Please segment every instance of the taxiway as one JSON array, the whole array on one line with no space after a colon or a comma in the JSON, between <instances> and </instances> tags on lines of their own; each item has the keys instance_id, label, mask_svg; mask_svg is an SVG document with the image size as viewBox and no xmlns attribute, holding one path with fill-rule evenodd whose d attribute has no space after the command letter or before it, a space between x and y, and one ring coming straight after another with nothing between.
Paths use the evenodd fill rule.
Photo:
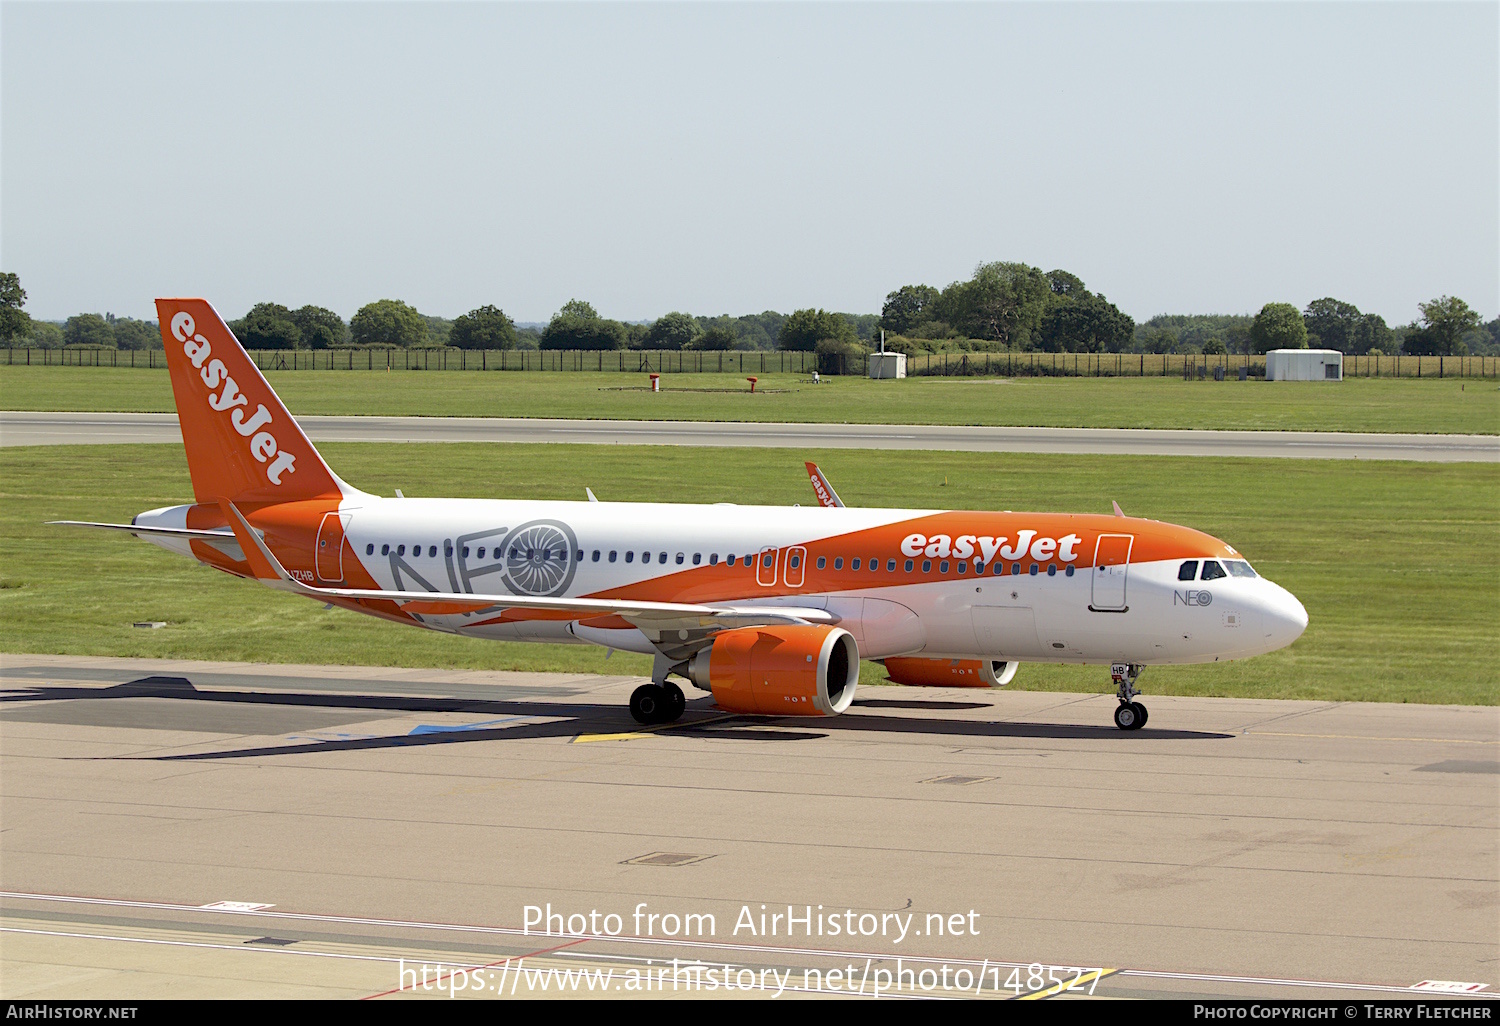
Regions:
<instances>
[{"instance_id":1,"label":"taxiway","mask_svg":"<svg viewBox=\"0 0 1500 1026\"><path fill-rule=\"evenodd\" d=\"M401 968L442 963L488 995L515 984L517 967L644 972L679 958L733 967L738 982L791 971L791 993L829 993L828 977L906 967L1028 974L1031 963L1101 970L1094 996L1390 998L1427 979L1499 985L1500 709L1150 697L1151 723L1135 734L1113 728L1111 696L884 687L863 689L850 713L824 721L727 717L695 692L680 724L642 731L624 709L634 678L0 655L0 996L13 999L193 996L403 996ZM857 924L913 915L908 937L735 931L743 910L762 907L854 916ZM622 935L541 936L525 927L526 905L621 916ZM714 916L713 934L633 936L631 916L643 903L648 912ZM725 996L678 987L662 996ZM933 914L958 931L927 932Z\"/></svg>"}]
</instances>

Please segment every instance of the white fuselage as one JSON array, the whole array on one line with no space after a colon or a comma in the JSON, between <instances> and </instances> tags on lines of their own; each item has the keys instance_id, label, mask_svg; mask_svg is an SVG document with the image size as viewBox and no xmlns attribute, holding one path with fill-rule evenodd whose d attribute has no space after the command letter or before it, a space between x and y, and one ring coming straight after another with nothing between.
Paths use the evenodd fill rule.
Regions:
<instances>
[{"instance_id":1,"label":"white fuselage","mask_svg":"<svg viewBox=\"0 0 1500 1026\"><path fill-rule=\"evenodd\" d=\"M1225 576L1209 581L1179 579L1184 557L1131 561L1108 574L1092 567L1094 551L1057 546L1002 555L998 542L959 559L911 555L889 538L905 522L957 514L922 510L458 499L392 499L357 494L341 503L342 560L354 559L379 589L490 594L657 598L681 602L724 601L827 610L855 637L861 656L986 657L1024 662L1161 664L1210 662L1256 655L1289 645L1306 627L1306 611L1291 593L1262 577ZM656 649L640 629L609 619L506 613L498 606L478 613L412 615L413 620L430 629L492 639L600 645L650 654ZM294 572L318 585L349 577L353 568L333 562ZM139 515L141 526L183 526L188 507L178 506ZM1038 514L1036 530L1063 537L1066 515ZM1119 518L1118 531L1148 535L1156 522ZM158 545L191 555L186 541L151 537ZM1019 525L1031 514L1005 514Z\"/></svg>"}]
</instances>

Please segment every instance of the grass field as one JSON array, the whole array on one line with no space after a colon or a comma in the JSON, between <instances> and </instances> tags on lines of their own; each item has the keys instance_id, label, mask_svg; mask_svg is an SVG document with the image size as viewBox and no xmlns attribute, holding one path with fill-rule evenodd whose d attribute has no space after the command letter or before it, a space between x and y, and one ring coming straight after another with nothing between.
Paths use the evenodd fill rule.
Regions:
<instances>
[{"instance_id":1,"label":"grass field","mask_svg":"<svg viewBox=\"0 0 1500 1026\"><path fill-rule=\"evenodd\" d=\"M1483 379L1352 379L1341 382L1188 382L1178 378L922 378L877 382L861 378L828 378L817 387L792 375L764 375L753 396L740 376L706 374L666 375L663 394L650 394L643 374L583 373L377 372L281 371L266 376L294 414L468 416L1141 428L1167 428L1500 434L1500 385ZM0 407L9 410L173 412L169 376L162 370L59 367L0 366Z\"/></svg>"},{"instance_id":2,"label":"grass field","mask_svg":"<svg viewBox=\"0 0 1500 1026\"><path fill-rule=\"evenodd\" d=\"M1145 693L1252 697L1488 704L1500 703L1500 589L1500 467L1490 465L834 451L742 450L731 460L709 449L512 445L498 461L494 446L329 444L324 454L344 478L379 494L580 498L586 485L606 499L812 503L802 459L818 459L849 504L1106 511L1113 497L1130 513L1192 525L1232 542L1266 575L1292 589L1309 609L1310 627L1289 650L1237 663L1147 670ZM123 520L144 509L192 499L180 446L16 447L0 450L0 622L6 651L322 663L646 673L646 659L589 648L483 642L385 624L233 579L134 539L42 524L52 518ZM1022 666L1013 688L1109 692L1105 668ZM136 620L164 620L170 625L154 632L130 627ZM865 664L864 682L883 680L879 666Z\"/></svg>"}]
</instances>

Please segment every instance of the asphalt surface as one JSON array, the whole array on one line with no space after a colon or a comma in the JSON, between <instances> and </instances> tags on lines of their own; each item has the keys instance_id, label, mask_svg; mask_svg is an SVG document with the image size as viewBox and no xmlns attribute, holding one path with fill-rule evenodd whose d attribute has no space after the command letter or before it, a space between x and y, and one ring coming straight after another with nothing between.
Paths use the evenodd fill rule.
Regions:
<instances>
[{"instance_id":1,"label":"asphalt surface","mask_svg":"<svg viewBox=\"0 0 1500 1026\"><path fill-rule=\"evenodd\" d=\"M519 971L612 971L610 996L631 996L624 981L683 958L731 968L740 990L691 991L687 976L649 992L657 996L763 996L842 992L913 970L906 996L957 996L937 984L981 977L981 996L1037 995L1051 974L1084 981L1062 997L1312 998L1342 1006L1357 999L1419 996L1422 981L1500 987L1500 708L1149 697L1150 724L1135 734L1113 728L1111 696L912 688L864 689L846 715L825 720L728 717L695 692L679 725L641 731L624 709L634 678L0 655L0 998L437 996L464 968L462 995L556 992L563 986ZM684 939L681 916L713 915L713 929ZM766 919L790 906L812 929ZM558 935L538 936L549 902ZM857 936L825 928L835 916Z\"/></svg>"},{"instance_id":2,"label":"asphalt surface","mask_svg":"<svg viewBox=\"0 0 1500 1026\"><path fill-rule=\"evenodd\" d=\"M1320 432L1227 431L875 425L552 420L540 419L306 416L297 419L314 441L404 442L499 442L939 450L958 451L1406 460L1429 462L1500 462L1500 436L1371 434ZM180 442L176 414L0 412L0 446L24 445Z\"/></svg>"}]
</instances>

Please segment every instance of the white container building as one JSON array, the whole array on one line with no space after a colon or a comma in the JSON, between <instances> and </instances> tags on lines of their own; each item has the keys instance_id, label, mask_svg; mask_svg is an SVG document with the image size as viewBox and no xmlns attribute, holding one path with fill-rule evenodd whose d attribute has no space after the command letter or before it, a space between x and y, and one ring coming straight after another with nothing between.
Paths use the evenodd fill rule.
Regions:
<instances>
[{"instance_id":1,"label":"white container building","mask_svg":"<svg viewBox=\"0 0 1500 1026\"><path fill-rule=\"evenodd\" d=\"M907 359L906 354L897 352L880 352L870 354L868 358L868 378L875 379L905 378L907 374L906 365Z\"/></svg>"},{"instance_id":2,"label":"white container building","mask_svg":"<svg viewBox=\"0 0 1500 1026\"><path fill-rule=\"evenodd\" d=\"M1329 380L1342 381L1342 353L1336 350L1320 349L1280 349L1267 352L1266 380L1287 381Z\"/></svg>"}]
</instances>

